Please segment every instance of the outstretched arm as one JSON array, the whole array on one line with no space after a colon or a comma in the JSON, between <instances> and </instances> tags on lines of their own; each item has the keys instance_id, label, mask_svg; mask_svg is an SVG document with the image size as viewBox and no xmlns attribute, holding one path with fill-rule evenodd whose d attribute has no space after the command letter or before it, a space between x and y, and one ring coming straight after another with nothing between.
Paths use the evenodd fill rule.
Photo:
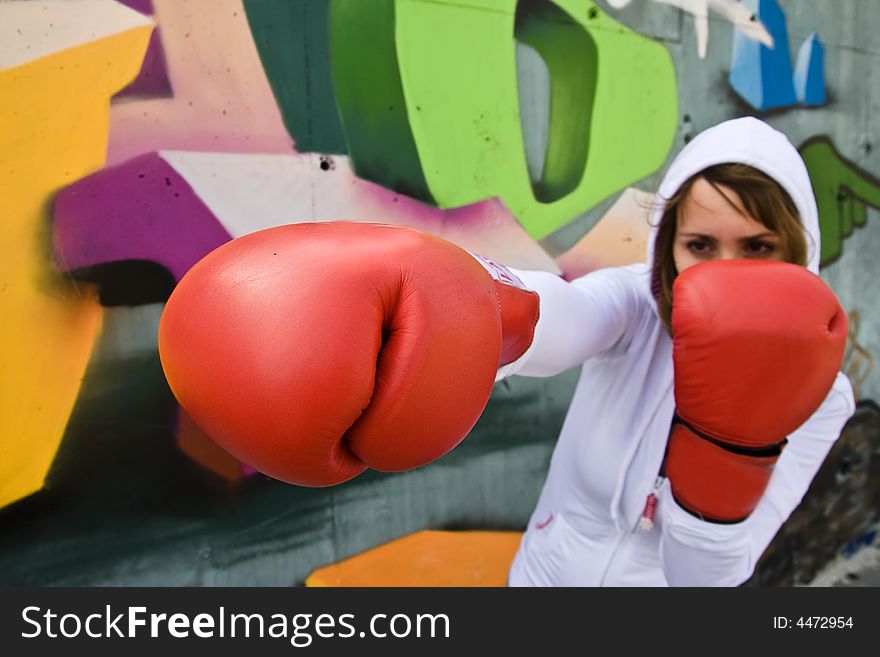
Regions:
<instances>
[{"instance_id":1,"label":"outstretched arm","mask_svg":"<svg viewBox=\"0 0 880 657\"><path fill-rule=\"evenodd\" d=\"M543 377L552 376L576 366L608 349L626 336L638 312L640 296L637 286L645 283L640 276L627 268L610 268L595 271L570 282L548 272L512 270L531 289L538 293L540 300L540 314L531 346L521 358L500 369L496 380L512 375Z\"/></svg>"}]
</instances>

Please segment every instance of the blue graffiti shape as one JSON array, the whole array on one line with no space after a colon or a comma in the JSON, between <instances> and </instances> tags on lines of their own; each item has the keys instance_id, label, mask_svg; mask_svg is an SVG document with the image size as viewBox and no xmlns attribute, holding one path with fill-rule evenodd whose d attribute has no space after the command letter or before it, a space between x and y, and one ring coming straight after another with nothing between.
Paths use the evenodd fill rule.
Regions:
<instances>
[{"instance_id":1,"label":"blue graffiti shape","mask_svg":"<svg viewBox=\"0 0 880 657\"><path fill-rule=\"evenodd\" d=\"M794 84L798 100L804 105L813 106L823 105L826 100L824 69L824 48L819 39L816 32L813 32L799 49L796 62L794 76Z\"/></svg>"},{"instance_id":2,"label":"blue graffiti shape","mask_svg":"<svg viewBox=\"0 0 880 657\"><path fill-rule=\"evenodd\" d=\"M743 0L743 5L749 8L764 25L774 39L774 47L770 48L736 31L733 42L729 80L732 87L745 101L758 110L763 110L794 105L797 101L794 87L785 15L775 0Z\"/></svg>"}]
</instances>

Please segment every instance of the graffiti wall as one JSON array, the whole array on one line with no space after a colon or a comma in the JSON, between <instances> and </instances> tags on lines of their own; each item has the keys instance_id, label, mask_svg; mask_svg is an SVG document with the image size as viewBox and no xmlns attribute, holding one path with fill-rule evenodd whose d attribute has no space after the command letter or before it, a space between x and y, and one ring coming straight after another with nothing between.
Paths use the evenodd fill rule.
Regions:
<instances>
[{"instance_id":1,"label":"graffiti wall","mask_svg":"<svg viewBox=\"0 0 880 657\"><path fill-rule=\"evenodd\" d=\"M878 271L880 187L879 125L874 125L879 15L862 2L817 3L794 0L14 0L0 3L1 195L5 230L0 243L0 445L0 571L8 584L301 584L313 570L422 529L522 529L536 501L578 372L549 379L512 378L498 383L477 426L458 448L432 465L399 474L368 473L338 488L304 489L269 480L219 449L176 405L159 366L156 333L163 305L177 281L208 252L233 238L280 224L338 220L383 222L425 230L511 266L546 270L570 279L602 267L638 262L645 258L648 207L666 163L699 131L731 116L757 115L787 134L806 160L821 213L823 274L850 313L852 332L845 365L861 400L880 400Z\"/></svg>"}]
</instances>

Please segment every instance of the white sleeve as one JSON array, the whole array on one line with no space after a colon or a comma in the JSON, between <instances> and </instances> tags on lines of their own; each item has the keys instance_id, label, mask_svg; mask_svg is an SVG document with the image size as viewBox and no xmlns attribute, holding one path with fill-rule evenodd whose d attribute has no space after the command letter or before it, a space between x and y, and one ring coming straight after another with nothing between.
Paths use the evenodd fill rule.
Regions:
<instances>
[{"instance_id":1,"label":"white sleeve","mask_svg":"<svg viewBox=\"0 0 880 657\"><path fill-rule=\"evenodd\" d=\"M542 377L552 376L579 365L615 344L625 333L637 315L640 296L635 284L635 276L621 268L608 268L592 272L571 282L545 271L528 271L511 269L527 287L537 292L539 297L539 317L531 346L519 359L499 369L496 381L511 375Z\"/></svg>"},{"instance_id":2,"label":"white sleeve","mask_svg":"<svg viewBox=\"0 0 880 657\"><path fill-rule=\"evenodd\" d=\"M764 495L748 521L752 540L753 559L757 562L779 529L801 502L818 470L848 420L855 411L854 395L848 378L839 372L834 385L819 410L803 425L789 437L789 442L779 458Z\"/></svg>"},{"instance_id":3,"label":"white sleeve","mask_svg":"<svg viewBox=\"0 0 880 657\"><path fill-rule=\"evenodd\" d=\"M674 500L667 482L662 491L658 508L662 516L661 560L668 583L672 586L737 586L750 577L758 560L769 543L803 498L811 482L846 422L852 416L855 407L851 385L845 375L838 373L834 385L819 409L800 427L788 437L789 441L777 462L765 493L752 515L745 521L730 525L705 522L684 511Z\"/></svg>"}]
</instances>

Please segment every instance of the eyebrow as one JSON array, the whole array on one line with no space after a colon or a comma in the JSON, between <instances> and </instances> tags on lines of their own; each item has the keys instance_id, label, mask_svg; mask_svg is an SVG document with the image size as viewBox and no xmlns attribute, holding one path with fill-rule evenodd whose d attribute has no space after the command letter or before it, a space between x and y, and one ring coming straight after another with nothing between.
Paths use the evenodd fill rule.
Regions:
<instances>
[{"instance_id":1,"label":"eyebrow","mask_svg":"<svg viewBox=\"0 0 880 657\"><path fill-rule=\"evenodd\" d=\"M763 232L763 233L747 236L737 241L748 241L756 239L767 238L767 237L778 238L778 235L770 231ZM679 236L686 238L693 238L695 237L704 239L708 241L715 241L716 239L714 236L706 234L694 233L680 233Z\"/></svg>"}]
</instances>

